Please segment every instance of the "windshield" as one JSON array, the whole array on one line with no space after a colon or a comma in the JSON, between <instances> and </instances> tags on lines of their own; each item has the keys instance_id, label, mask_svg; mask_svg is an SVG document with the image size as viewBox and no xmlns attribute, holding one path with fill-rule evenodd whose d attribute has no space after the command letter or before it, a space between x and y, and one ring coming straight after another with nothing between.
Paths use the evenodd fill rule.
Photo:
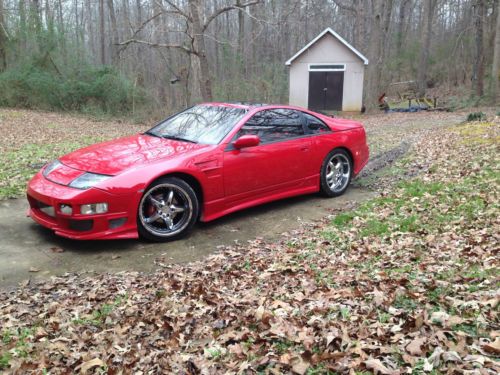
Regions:
<instances>
[{"instance_id":1,"label":"windshield","mask_svg":"<svg viewBox=\"0 0 500 375\"><path fill-rule=\"evenodd\" d=\"M229 132L246 113L244 109L220 106L197 105L175 115L165 120L157 125L146 133L154 136L185 141L190 142L206 144L218 144Z\"/></svg>"}]
</instances>

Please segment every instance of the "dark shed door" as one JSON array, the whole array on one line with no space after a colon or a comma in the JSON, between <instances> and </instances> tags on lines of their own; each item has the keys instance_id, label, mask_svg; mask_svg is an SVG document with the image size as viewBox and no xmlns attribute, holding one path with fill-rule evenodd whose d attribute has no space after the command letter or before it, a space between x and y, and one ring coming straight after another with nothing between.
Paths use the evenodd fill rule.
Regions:
<instances>
[{"instance_id":1,"label":"dark shed door","mask_svg":"<svg viewBox=\"0 0 500 375\"><path fill-rule=\"evenodd\" d=\"M317 72L309 72L309 93L308 108L314 110L333 110L342 111L342 105L343 91L344 71L321 71Z\"/></svg>"}]
</instances>

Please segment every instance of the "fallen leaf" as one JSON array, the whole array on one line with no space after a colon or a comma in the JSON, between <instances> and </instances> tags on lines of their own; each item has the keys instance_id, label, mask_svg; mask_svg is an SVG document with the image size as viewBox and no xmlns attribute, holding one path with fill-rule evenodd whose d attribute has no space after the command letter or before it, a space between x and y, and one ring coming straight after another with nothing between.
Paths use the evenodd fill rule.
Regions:
<instances>
[{"instance_id":1,"label":"fallen leaf","mask_svg":"<svg viewBox=\"0 0 500 375\"><path fill-rule=\"evenodd\" d=\"M383 304L385 297L384 293L378 290L375 290L373 293L374 297L374 301L376 306L380 306Z\"/></svg>"},{"instance_id":2,"label":"fallen leaf","mask_svg":"<svg viewBox=\"0 0 500 375\"><path fill-rule=\"evenodd\" d=\"M461 360L461 358L456 351L447 351L442 354L442 357L445 362L460 362Z\"/></svg>"},{"instance_id":3,"label":"fallen leaf","mask_svg":"<svg viewBox=\"0 0 500 375\"><path fill-rule=\"evenodd\" d=\"M406 351L412 355L416 356L420 356L424 354L421 348L426 342L427 341L425 337L420 337L411 341L406 347Z\"/></svg>"},{"instance_id":4,"label":"fallen leaf","mask_svg":"<svg viewBox=\"0 0 500 375\"><path fill-rule=\"evenodd\" d=\"M297 357L297 358L292 359L292 371L300 375L304 375L307 371L310 366L310 364L302 359L301 357Z\"/></svg>"},{"instance_id":5,"label":"fallen leaf","mask_svg":"<svg viewBox=\"0 0 500 375\"><path fill-rule=\"evenodd\" d=\"M495 354L500 354L500 337L496 337L495 341L491 343L487 343L482 346L483 349L487 352Z\"/></svg>"},{"instance_id":6,"label":"fallen leaf","mask_svg":"<svg viewBox=\"0 0 500 375\"><path fill-rule=\"evenodd\" d=\"M98 358L94 358L94 359L87 361L81 364L80 371L82 374L86 374L89 370L95 367L101 367L105 365L105 362Z\"/></svg>"},{"instance_id":7,"label":"fallen leaf","mask_svg":"<svg viewBox=\"0 0 500 375\"><path fill-rule=\"evenodd\" d=\"M54 253L63 253L64 251L65 250L59 247L51 247L50 250Z\"/></svg>"},{"instance_id":8,"label":"fallen leaf","mask_svg":"<svg viewBox=\"0 0 500 375\"><path fill-rule=\"evenodd\" d=\"M34 272L38 272L41 270L35 267L30 267L29 270L29 272L36 273Z\"/></svg>"},{"instance_id":9,"label":"fallen leaf","mask_svg":"<svg viewBox=\"0 0 500 375\"><path fill-rule=\"evenodd\" d=\"M255 318L260 321L261 320L262 320L265 310L264 306L262 305L260 305L255 312Z\"/></svg>"},{"instance_id":10,"label":"fallen leaf","mask_svg":"<svg viewBox=\"0 0 500 375\"><path fill-rule=\"evenodd\" d=\"M391 370L384 365L383 366L382 362L378 359L371 358L365 361L364 362L364 363L367 369L372 370L375 374L386 375L392 375L397 373L396 371L392 370Z\"/></svg>"}]
</instances>

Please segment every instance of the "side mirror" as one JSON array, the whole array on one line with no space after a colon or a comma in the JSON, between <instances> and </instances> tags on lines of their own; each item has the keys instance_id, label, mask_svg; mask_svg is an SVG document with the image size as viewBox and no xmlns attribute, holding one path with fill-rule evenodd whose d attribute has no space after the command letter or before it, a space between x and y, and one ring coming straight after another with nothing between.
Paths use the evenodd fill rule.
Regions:
<instances>
[{"instance_id":1,"label":"side mirror","mask_svg":"<svg viewBox=\"0 0 500 375\"><path fill-rule=\"evenodd\" d=\"M260 138L256 135L243 135L236 140L232 143L235 149L239 149L256 146L260 144Z\"/></svg>"}]
</instances>

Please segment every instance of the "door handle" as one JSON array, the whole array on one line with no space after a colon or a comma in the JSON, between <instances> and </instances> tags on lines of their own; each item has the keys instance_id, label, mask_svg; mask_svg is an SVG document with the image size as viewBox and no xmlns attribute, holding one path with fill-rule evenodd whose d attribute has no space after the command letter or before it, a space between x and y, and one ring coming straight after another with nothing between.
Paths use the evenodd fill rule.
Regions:
<instances>
[{"instance_id":1,"label":"door handle","mask_svg":"<svg viewBox=\"0 0 500 375\"><path fill-rule=\"evenodd\" d=\"M304 152L309 150L309 147L307 146L302 146L301 149L301 151L305 151Z\"/></svg>"}]
</instances>

